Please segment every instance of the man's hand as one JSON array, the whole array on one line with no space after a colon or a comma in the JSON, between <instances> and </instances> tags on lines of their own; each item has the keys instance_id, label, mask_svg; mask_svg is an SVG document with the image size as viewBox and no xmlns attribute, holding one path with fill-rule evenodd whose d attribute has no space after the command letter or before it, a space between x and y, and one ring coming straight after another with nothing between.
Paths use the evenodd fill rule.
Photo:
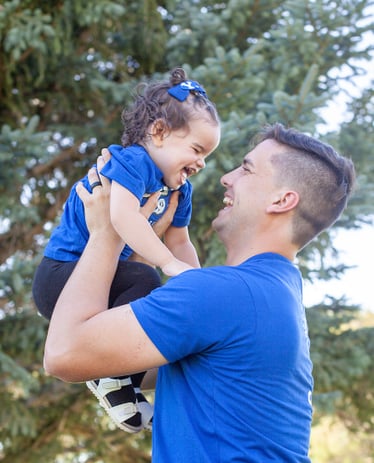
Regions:
<instances>
[{"instance_id":1,"label":"man's hand","mask_svg":"<svg viewBox=\"0 0 374 463\"><path fill-rule=\"evenodd\" d=\"M107 233L119 241L123 241L121 239L112 226L110 218L110 191L111 187L110 182L106 177L100 175L99 173L106 161L102 155L97 158L97 168L93 167L88 171L88 179L91 186L92 192L87 191L83 184L79 183L76 188L77 193L84 205L86 222L90 234L94 233L105 232Z\"/></svg>"},{"instance_id":2,"label":"man's hand","mask_svg":"<svg viewBox=\"0 0 374 463\"><path fill-rule=\"evenodd\" d=\"M111 156L109 150L105 148L101 151L101 155L97 159L97 168L94 167L89 170L88 177L90 185L93 186L92 193L86 190L81 183L77 185L77 193L84 205L86 222L90 233L103 229L112 233L120 239L113 227L110 220L110 193L111 185L109 180L104 176L100 175L100 171ZM171 196L168 208L160 220L155 223L153 227L154 231L160 239L169 227L172 222L178 203L179 191L174 191ZM141 209L141 213L148 219L156 208L160 193L156 192L149 197L147 201ZM138 260L139 256L134 256L131 260Z\"/></svg>"},{"instance_id":3,"label":"man's hand","mask_svg":"<svg viewBox=\"0 0 374 463\"><path fill-rule=\"evenodd\" d=\"M171 195L168 207L163 216L153 226L154 231L159 238L162 238L164 234L171 224L174 217L175 212L177 208L178 204L179 191L174 191ZM150 197L146 204L148 203L151 198ZM156 203L157 205L157 200Z\"/></svg>"}]
</instances>

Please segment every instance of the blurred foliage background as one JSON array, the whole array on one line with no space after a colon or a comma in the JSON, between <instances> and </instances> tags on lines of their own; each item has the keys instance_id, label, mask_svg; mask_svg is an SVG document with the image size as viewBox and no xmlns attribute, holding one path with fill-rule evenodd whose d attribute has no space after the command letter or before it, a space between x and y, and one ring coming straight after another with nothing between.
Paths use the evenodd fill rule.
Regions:
<instances>
[{"instance_id":1,"label":"blurred foliage background","mask_svg":"<svg viewBox=\"0 0 374 463\"><path fill-rule=\"evenodd\" d=\"M358 174L358 187L348 209L334 229L358 229L371 221L374 211L374 186L373 81L359 91L346 94L348 117L333 131L334 113L325 121L322 110L358 77L365 74L373 62L372 1L352 0L331 1L323 0L163 0L112 1L108 0L1 0L0 9L0 461L4 463L122 463L150 462L150 433L128 435L114 428L82 384L65 384L43 374L42 357L47 324L36 312L30 293L33 274L51 230L55 226L71 186L95 160L101 148L121 140L120 114L138 82L166 78L171 67L183 65L192 79L200 81L217 106L222 122L222 142L202 173L193 180L195 191L191 235L204 265L222 264L225 255L209 224L222 204L221 174L238 165L248 149L250 138L264 123L278 121L320 137L354 160ZM320 304L307 308L315 375L314 422L311 454L316 462L374 462L374 375L374 315L348 303L343 293L339 299L324 296ZM329 232L324 233L301 253L298 262L307 281L336 280L349 266L349 262L341 262ZM342 435L336 451L329 450L321 438Z\"/></svg>"}]
</instances>

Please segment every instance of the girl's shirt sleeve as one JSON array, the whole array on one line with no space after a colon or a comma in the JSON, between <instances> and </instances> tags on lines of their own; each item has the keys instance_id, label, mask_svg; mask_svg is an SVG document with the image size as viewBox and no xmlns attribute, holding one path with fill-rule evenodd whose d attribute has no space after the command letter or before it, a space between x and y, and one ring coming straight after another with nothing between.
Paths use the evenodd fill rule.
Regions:
<instances>
[{"instance_id":1,"label":"girl's shirt sleeve","mask_svg":"<svg viewBox=\"0 0 374 463\"><path fill-rule=\"evenodd\" d=\"M112 145L108 148L111 154L111 158L104 166L100 173L112 181L114 180L135 195L140 202L145 192L150 194L159 190L162 186L161 178L162 174L143 147L136 145L126 148L119 145Z\"/></svg>"},{"instance_id":2,"label":"girl's shirt sleeve","mask_svg":"<svg viewBox=\"0 0 374 463\"><path fill-rule=\"evenodd\" d=\"M167 188L163 182L163 175L161 171L155 164L145 149L139 145L135 145L125 148L119 145L112 145L108 147L111 154L111 158L104 166L100 173L109 179L117 182L137 197L141 205L144 205L148 195L161 190L161 195L159 199L159 203L155 211L150 218L150 222L157 222L167 209L172 191ZM172 223L174 227L184 227L189 225L192 213L192 194L193 190L191 182L187 181L180 189L178 204Z\"/></svg>"},{"instance_id":3,"label":"girl's shirt sleeve","mask_svg":"<svg viewBox=\"0 0 374 463\"><path fill-rule=\"evenodd\" d=\"M187 226L190 224L192 213L192 198L193 188L191 183L188 180L180 189L179 199L178 200L178 206L175 213L173 218L172 225L176 227L182 227Z\"/></svg>"}]
</instances>

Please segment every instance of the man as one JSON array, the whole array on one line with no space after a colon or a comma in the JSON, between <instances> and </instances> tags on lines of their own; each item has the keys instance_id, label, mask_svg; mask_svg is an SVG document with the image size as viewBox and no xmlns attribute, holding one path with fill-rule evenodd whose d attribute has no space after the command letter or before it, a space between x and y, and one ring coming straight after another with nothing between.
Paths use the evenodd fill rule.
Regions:
<instances>
[{"instance_id":1,"label":"man","mask_svg":"<svg viewBox=\"0 0 374 463\"><path fill-rule=\"evenodd\" d=\"M226 266L186 271L146 297L116 309L106 310L109 287L115 270L118 255L123 245L111 226L105 209L110 188L106 181L90 195L81 185L78 192L85 204L90 239L82 257L56 305L46 342L45 371L67 381L83 381L104 376L127 374L159 367L156 391L152 457L154 462L288 462L307 463L312 414L311 398L313 385L307 328L302 300L302 283L300 272L292 263L298 251L319 233L334 223L344 209L353 186L355 176L352 162L336 153L331 147L294 130L275 124L264 131L257 145L245 156L241 166L223 176L220 183L225 187L224 206L212 223L227 251ZM90 171L90 182L97 181L97 175Z\"/></svg>"}]
</instances>

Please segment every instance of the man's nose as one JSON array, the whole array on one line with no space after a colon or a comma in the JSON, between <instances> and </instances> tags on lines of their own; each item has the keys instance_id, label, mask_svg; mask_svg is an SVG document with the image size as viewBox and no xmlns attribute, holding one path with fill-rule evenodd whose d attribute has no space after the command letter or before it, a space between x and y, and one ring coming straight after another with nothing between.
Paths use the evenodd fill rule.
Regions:
<instances>
[{"instance_id":1,"label":"man's nose","mask_svg":"<svg viewBox=\"0 0 374 463\"><path fill-rule=\"evenodd\" d=\"M226 187L232 184L233 178L237 169L235 169L227 173L222 176L220 181L222 185Z\"/></svg>"}]
</instances>

